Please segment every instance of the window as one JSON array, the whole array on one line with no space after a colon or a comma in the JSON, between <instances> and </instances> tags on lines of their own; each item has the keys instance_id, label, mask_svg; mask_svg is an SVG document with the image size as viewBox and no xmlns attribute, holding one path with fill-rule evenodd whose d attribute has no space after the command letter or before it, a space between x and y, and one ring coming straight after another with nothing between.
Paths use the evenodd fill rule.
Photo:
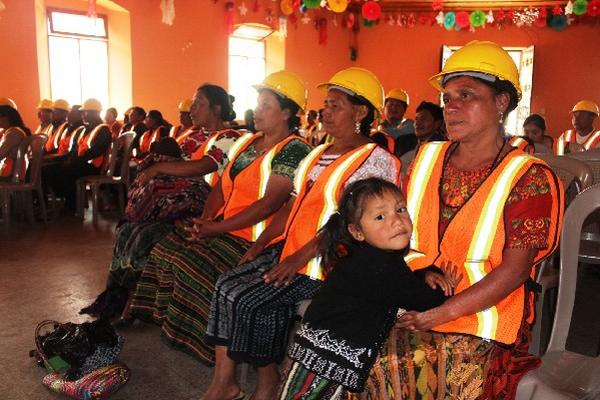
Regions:
<instances>
[{"instance_id":1,"label":"window","mask_svg":"<svg viewBox=\"0 0 600 400\"><path fill-rule=\"evenodd\" d=\"M504 48L509 54L515 63L519 72L519 77L522 93L522 97L515 110L508 114L505 125L505 130L507 134L511 136L518 135L523 135L523 122L529 116L531 109L531 99L533 75L533 68L534 46L528 47L506 47ZM443 46L442 59L442 68L452 53L461 47L456 46Z\"/></svg>"},{"instance_id":2,"label":"window","mask_svg":"<svg viewBox=\"0 0 600 400\"><path fill-rule=\"evenodd\" d=\"M251 86L261 82L266 75L266 62L265 39L273 32L270 28L256 24L241 24L233 33L229 39L229 92L235 97L234 108L238 118L242 118L246 110L255 108L257 95L256 90Z\"/></svg>"},{"instance_id":3,"label":"window","mask_svg":"<svg viewBox=\"0 0 600 400\"><path fill-rule=\"evenodd\" d=\"M109 101L108 60L108 41L106 17L100 15L96 18L90 18L81 13L53 10L48 10L48 40L50 64L50 73L51 95L53 99L64 98L72 104L81 104L86 99L92 97L97 98L106 107Z\"/></svg>"}]
</instances>

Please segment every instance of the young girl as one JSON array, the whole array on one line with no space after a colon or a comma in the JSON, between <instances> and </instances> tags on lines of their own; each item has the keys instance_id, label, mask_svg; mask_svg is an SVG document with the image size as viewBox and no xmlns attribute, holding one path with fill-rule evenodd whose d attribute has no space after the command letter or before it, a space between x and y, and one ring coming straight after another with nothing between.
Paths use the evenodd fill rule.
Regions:
<instances>
[{"instance_id":1,"label":"young girl","mask_svg":"<svg viewBox=\"0 0 600 400\"><path fill-rule=\"evenodd\" d=\"M371 178L353 183L346 190L337 212L321 230L319 247L323 263L333 269L314 297L304 316L302 325L296 334L289 354L293 362L280 389L280 399L337 399L344 389L354 392L362 391L370 369L395 320L399 308L422 311L438 306L445 301L445 293L450 296L457 277L450 270L447 276L431 271L440 269L433 267L413 273L402 259L412 234L412 224L406 208L406 203L399 189L391 183L377 178Z\"/></svg>"}]
</instances>

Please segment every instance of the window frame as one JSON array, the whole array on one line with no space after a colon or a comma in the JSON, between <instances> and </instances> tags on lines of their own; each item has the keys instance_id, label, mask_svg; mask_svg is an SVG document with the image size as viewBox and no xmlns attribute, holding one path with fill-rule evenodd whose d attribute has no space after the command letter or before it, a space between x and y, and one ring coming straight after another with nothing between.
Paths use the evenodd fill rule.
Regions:
<instances>
[{"instance_id":1,"label":"window frame","mask_svg":"<svg viewBox=\"0 0 600 400\"><path fill-rule=\"evenodd\" d=\"M51 13L56 12L68 14L82 15L87 16L87 12L76 10L63 9L61 8L48 7L46 10L47 19L48 23L48 35L60 36L77 37L83 38L94 39L108 42L109 38L108 25L108 16L103 14L97 14L96 19L101 19L104 26L105 36L101 36L84 34L73 32L69 32L57 30L54 29Z\"/></svg>"}]
</instances>

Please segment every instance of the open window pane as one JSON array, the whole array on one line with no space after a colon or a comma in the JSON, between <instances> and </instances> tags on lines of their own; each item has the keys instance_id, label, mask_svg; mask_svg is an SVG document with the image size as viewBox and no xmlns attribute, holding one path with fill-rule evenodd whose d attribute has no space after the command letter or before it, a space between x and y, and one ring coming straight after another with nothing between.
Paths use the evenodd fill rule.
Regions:
<instances>
[{"instance_id":1,"label":"open window pane","mask_svg":"<svg viewBox=\"0 0 600 400\"><path fill-rule=\"evenodd\" d=\"M80 40L80 48L81 88L82 98L85 99L92 97L100 100L104 107L106 108L108 104L108 70L107 43L103 41L91 40Z\"/></svg>"},{"instance_id":2,"label":"open window pane","mask_svg":"<svg viewBox=\"0 0 600 400\"><path fill-rule=\"evenodd\" d=\"M61 98L66 100L73 104L82 104L79 65L79 46L78 39L63 37L49 36L49 42L50 64L50 71L52 98L56 99Z\"/></svg>"},{"instance_id":3,"label":"open window pane","mask_svg":"<svg viewBox=\"0 0 600 400\"><path fill-rule=\"evenodd\" d=\"M229 44L229 91L235 97L234 108L238 118L242 118L246 109L254 109L256 105L257 91L251 86L261 82L264 78L266 73L265 52L265 46L263 41L259 40L253 40L234 37L230 37Z\"/></svg>"}]
</instances>

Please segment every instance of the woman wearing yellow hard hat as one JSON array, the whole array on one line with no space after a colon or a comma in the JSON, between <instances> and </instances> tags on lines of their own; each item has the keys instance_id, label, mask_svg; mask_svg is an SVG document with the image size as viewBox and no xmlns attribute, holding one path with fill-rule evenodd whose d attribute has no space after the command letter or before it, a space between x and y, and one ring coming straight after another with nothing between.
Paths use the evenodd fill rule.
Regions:
<instances>
[{"instance_id":1,"label":"woman wearing yellow hard hat","mask_svg":"<svg viewBox=\"0 0 600 400\"><path fill-rule=\"evenodd\" d=\"M554 146L554 150L557 155L563 155L570 152L585 151L600 147L600 130L595 130L594 125L595 119L600 115L600 111L597 104L590 100L582 100L575 104L571 112L573 129L568 130L562 133L556 141Z\"/></svg>"},{"instance_id":2,"label":"woman wearing yellow hard hat","mask_svg":"<svg viewBox=\"0 0 600 400\"><path fill-rule=\"evenodd\" d=\"M422 145L413 163L407 187L407 206L413 220L414 228L409 252L405 258L412 270L444 268L457 269L462 276L453 295L443 305L425 312L406 311L391 332L383 352L371 372L366 399L407 398L415 399L448 398L512 399L521 375L539 365L539 360L527 354L530 326L534 318L532 285L528 284L534 267L556 248L561 225L564 192L559 180L543 162L507 144L503 136L502 124L507 114L515 108L521 94L517 69L509 54L494 42L473 41L458 50L449 58L442 71L430 79L430 83L443 93L444 113L449 142L433 142Z\"/></svg>"},{"instance_id":3,"label":"woman wearing yellow hard hat","mask_svg":"<svg viewBox=\"0 0 600 400\"><path fill-rule=\"evenodd\" d=\"M296 171L294 197L277 213L272 222L245 254L239 267L222 275L215 286L207 332L207 340L216 346L216 367L212 382L204 396L204 400L239 398L241 389L235 379L235 362L245 362L258 366L258 380L252 399L274 399L279 382L277 364L284 359L289 330L298 301L312 298L325 276L325 271L317 254L316 239L320 229L335 211L342 191L350 183L368 177L378 177L397 183L400 169L398 160L388 152L370 141L369 135L372 122L380 114L383 103L383 89L378 79L370 71L360 68L348 68L337 73L327 82L318 86L326 95L323 117L324 129L335 139L333 143L318 146L302 162Z\"/></svg>"},{"instance_id":4,"label":"woman wearing yellow hard hat","mask_svg":"<svg viewBox=\"0 0 600 400\"><path fill-rule=\"evenodd\" d=\"M25 125L17 109L16 103L11 98L0 98L0 182L11 180L13 174L19 146L26 137L31 135L30 130ZM24 162L21 177L25 178L25 164Z\"/></svg>"},{"instance_id":5,"label":"woman wearing yellow hard hat","mask_svg":"<svg viewBox=\"0 0 600 400\"><path fill-rule=\"evenodd\" d=\"M34 134L44 134L48 135L52 128L51 124L52 120L53 101L49 99L41 99L36 108L37 110L37 116L40 122L40 123L34 132Z\"/></svg>"},{"instance_id":6,"label":"woman wearing yellow hard hat","mask_svg":"<svg viewBox=\"0 0 600 400\"><path fill-rule=\"evenodd\" d=\"M190 98L182 100L178 105L179 117L180 125L174 125L169 132L169 136L175 139L181 134L185 133L189 129L193 127L193 123L190 114L192 104L193 100Z\"/></svg>"},{"instance_id":7,"label":"woman wearing yellow hard hat","mask_svg":"<svg viewBox=\"0 0 600 400\"><path fill-rule=\"evenodd\" d=\"M237 139L227 156L229 161L216 185L208 197L202 215L184 223L184 227L170 234L153 247L132 300L131 314L145 319L152 319L156 315L169 342L194 354L207 365L214 364L214 350L204 339L211 295L218 275L236 266L242 256L264 229L265 225L289 198L293 187L293 174L297 164L310 152L310 147L300 138L292 133L300 125L298 115L306 101L306 90L301 78L288 71L281 71L266 77L257 87L258 97L255 118L258 133L244 135ZM192 116L195 108L210 114L211 108L200 102L192 107Z\"/></svg>"}]
</instances>

